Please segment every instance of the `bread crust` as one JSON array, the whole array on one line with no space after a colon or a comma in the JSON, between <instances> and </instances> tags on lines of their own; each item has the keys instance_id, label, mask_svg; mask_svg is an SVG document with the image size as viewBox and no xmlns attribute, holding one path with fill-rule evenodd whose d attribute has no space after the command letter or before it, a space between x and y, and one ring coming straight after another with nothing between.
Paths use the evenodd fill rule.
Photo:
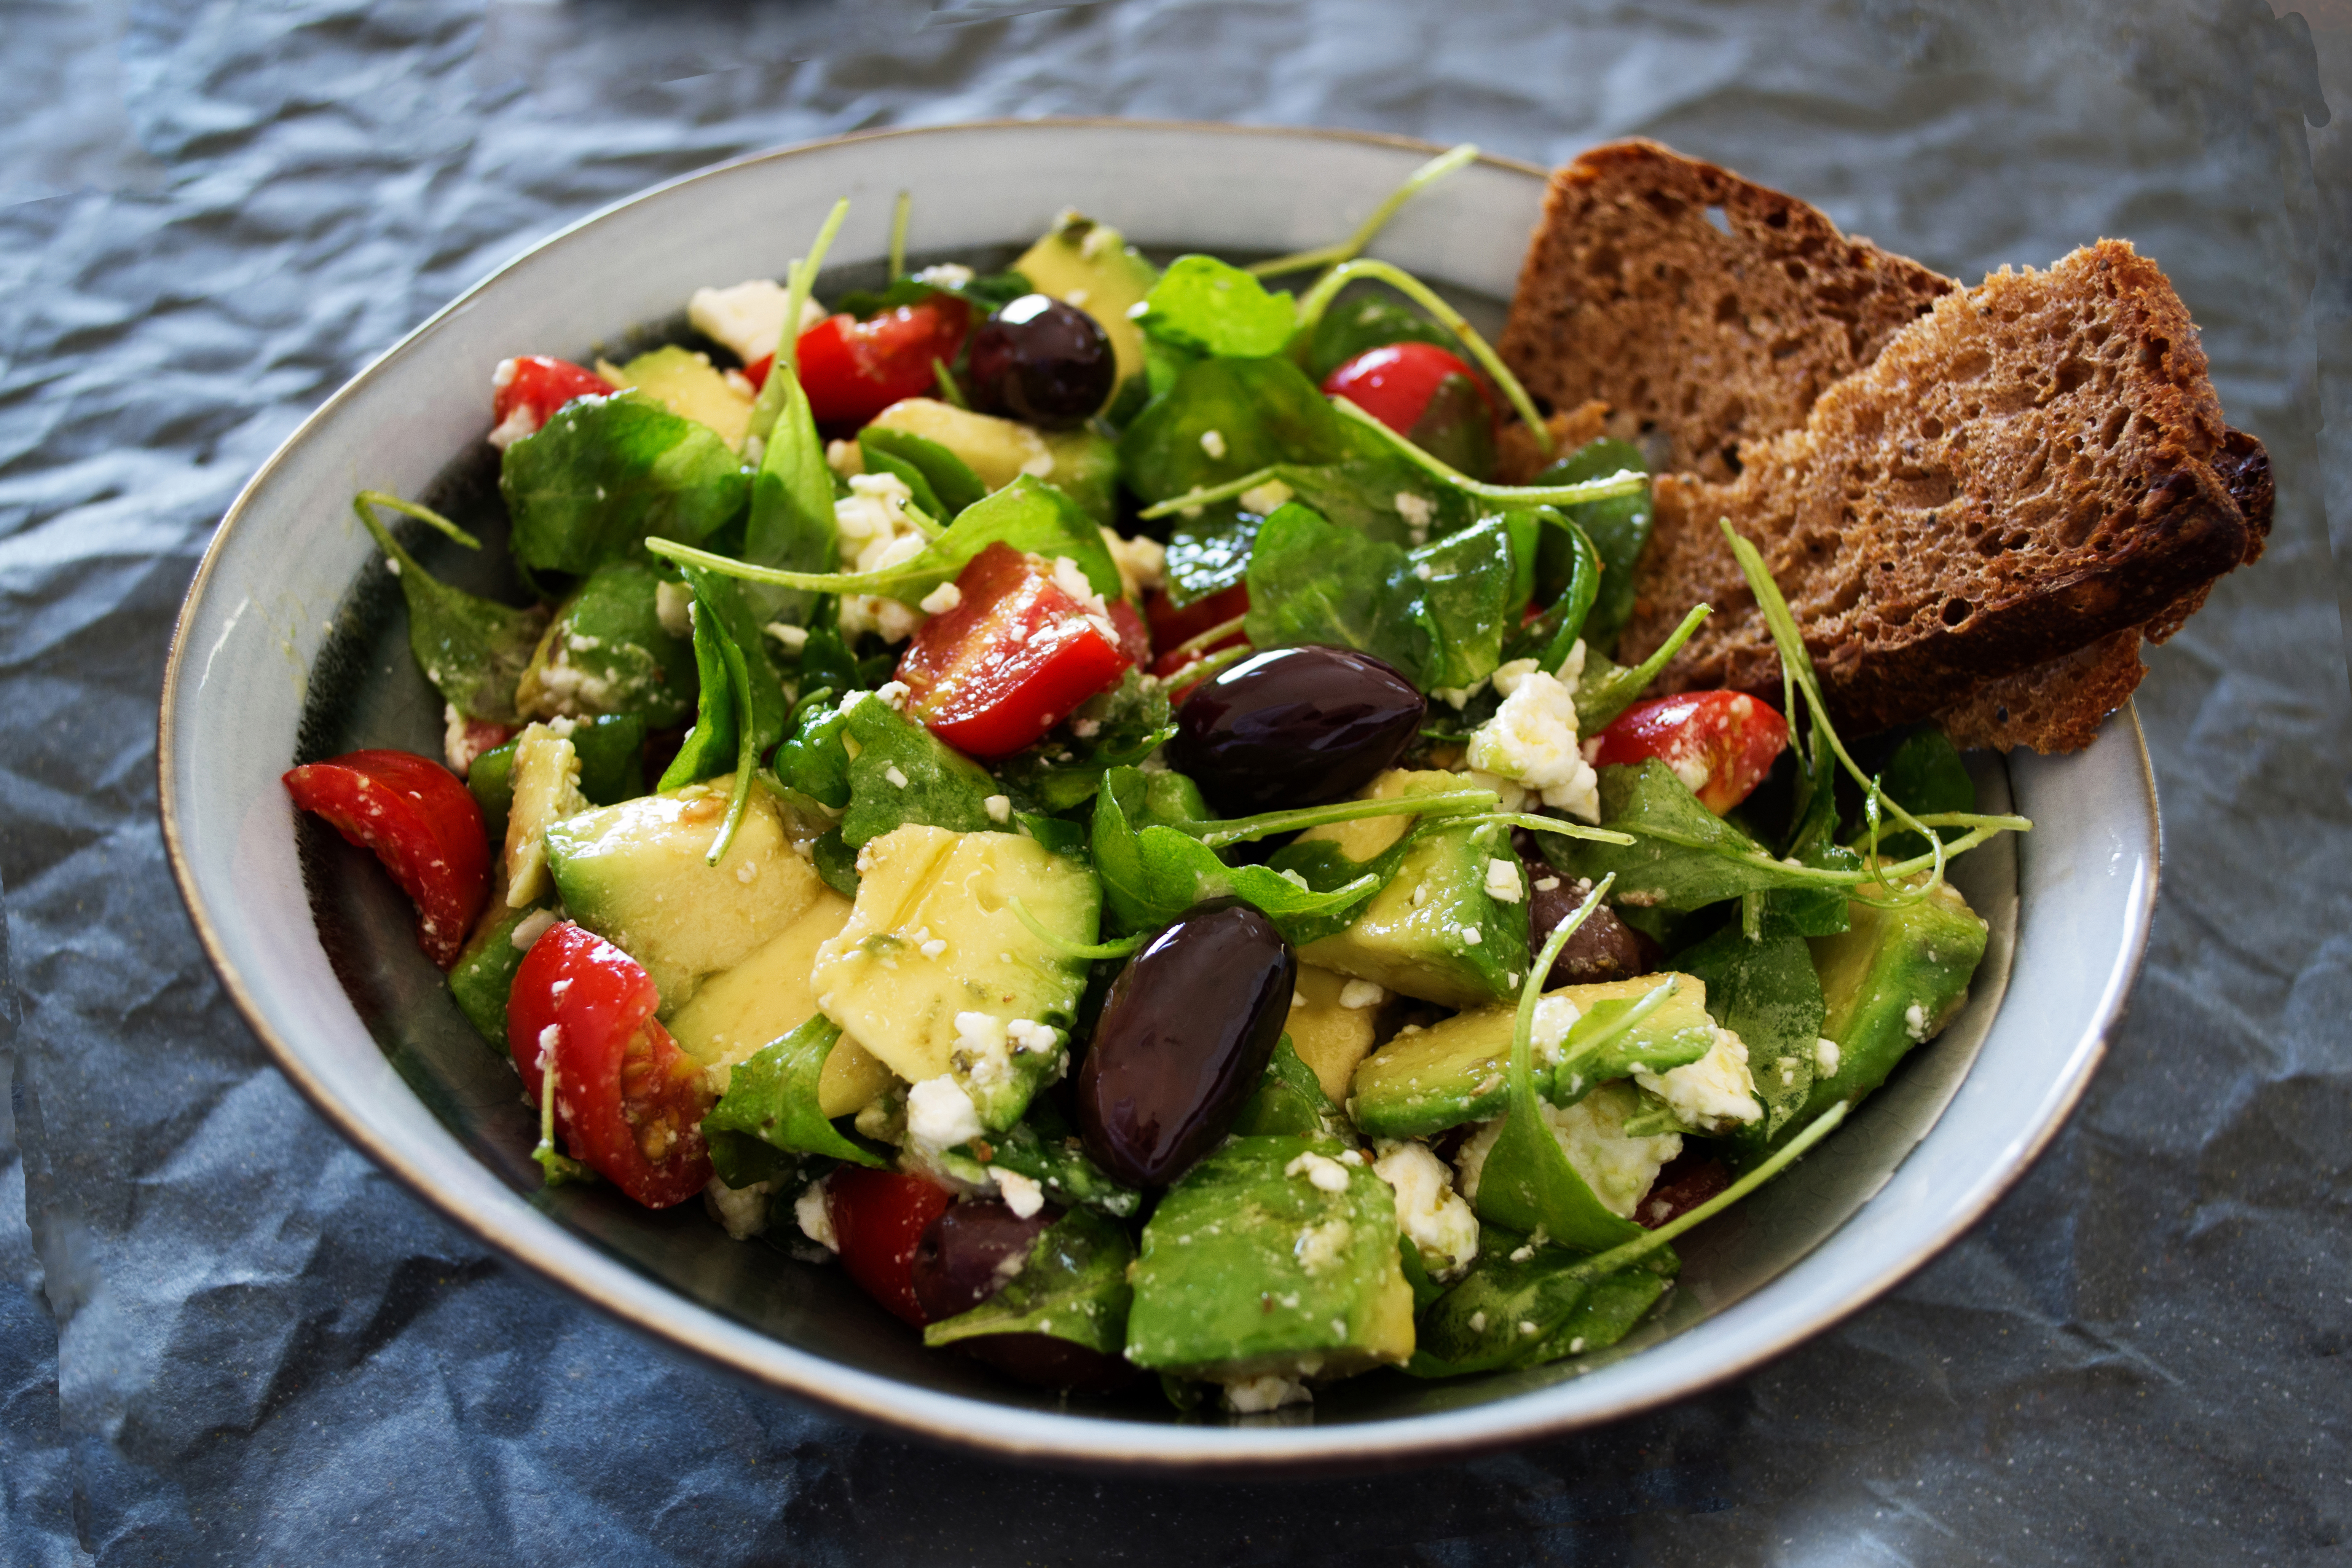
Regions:
<instances>
[{"instance_id":1,"label":"bread crust","mask_svg":"<svg viewBox=\"0 0 2352 1568\"><path fill-rule=\"evenodd\" d=\"M1722 516L1759 546L1800 623L1838 719L1860 733L1962 704L1991 682L2148 622L2168 626L2178 606L2262 545L2214 461L2243 479L2253 456L2230 441L2193 323L2159 268L2123 241L2102 240L2042 270L2004 268L1976 289L1950 293L1889 341L1873 363L1825 392L1800 427L1742 449L1743 471L1728 482L1670 474L1657 480L1657 531L1638 571L1637 604L1620 651L1629 660L1654 650L1689 604L1705 599L1717 612L1666 670L1663 689L1724 685L1769 696L1779 689L1777 655L1715 524Z\"/></svg>"}]
</instances>

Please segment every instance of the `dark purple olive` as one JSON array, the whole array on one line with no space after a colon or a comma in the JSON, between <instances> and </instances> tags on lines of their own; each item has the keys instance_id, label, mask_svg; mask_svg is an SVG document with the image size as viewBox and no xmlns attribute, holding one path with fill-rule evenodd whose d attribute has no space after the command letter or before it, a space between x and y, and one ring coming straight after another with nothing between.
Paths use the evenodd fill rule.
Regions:
<instances>
[{"instance_id":1,"label":"dark purple olive","mask_svg":"<svg viewBox=\"0 0 2352 1568\"><path fill-rule=\"evenodd\" d=\"M1341 799L1361 787L1400 758L1423 721L1425 700L1408 679L1383 661L1364 653L1332 647L1307 646L1267 650L1243 660L1195 689L1178 711L1176 734L1166 746L1169 764L1193 778L1211 805L1229 816Z\"/></svg>"},{"instance_id":2,"label":"dark purple olive","mask_svg":"<svg viewBox=\"0 0 2352 1568\"><path fill-rule=\"evenodd\" d=\"M1663 952L1652 938L1622 922L1606 903L1596 909L1562 948L1545 984L1545 989L1621 979L1655 972ZM1530 957L1536 957L1557 927L1578 909L1591 891L1590 884L1556 870L1538 854L1523 859L1530 891L1529 913Z\"/></svg>"},{"instance_id":3,"label":"dark purple olive","mask_svg":"<svg viewBox=\"0 0 2352 1568\"><path fill-rule=\"evenodd\" d=\"M1111 986L1076 1082L1076 1117L1087 1151L1116 1180L1139 1187L1161 1187L1173 1181L1221 1140L1262 1076L1282 1033L1297 982L1298 960L1266 915L1245 903L1217 901L1195 907L1134 956Z\"/></svg>"},{"instance_id":4,"label":"dark purple olive","mask_svg":"<svg viewBox=\"0 0 2352 1568\"><path fill-rule=\"evenodd\" d=\"M975 331L970 342L966 390L974 408L1046 428L1075 426L1103 407L1118 378L1115 353L1102 327L1085 310L1042 294L1025 294L1001 308Z\"/></svg>"},{"instance_id":5,"label":"dark purple olive","mask_svg":"<svg viewBox=\"0 0 2352 1568\"><path fill-rule=\"evenodd\" d=\"M1051 1206L1024 1219L1000 1200L978 1199L956 1203L940 1215L919 1237L912 1258L911 1287L928 1321L938 1321L964 1312L994 1296L1019 1272L1039 1237L1061 1215ZM978 1336L954 1342L954 1347L1018 1380L1036 1385L1084 1393L1110 1393L1135 1380L1139 1370L1125 1361L1050 1335L1016 1333Z\"/></svg>"}]
</instances>

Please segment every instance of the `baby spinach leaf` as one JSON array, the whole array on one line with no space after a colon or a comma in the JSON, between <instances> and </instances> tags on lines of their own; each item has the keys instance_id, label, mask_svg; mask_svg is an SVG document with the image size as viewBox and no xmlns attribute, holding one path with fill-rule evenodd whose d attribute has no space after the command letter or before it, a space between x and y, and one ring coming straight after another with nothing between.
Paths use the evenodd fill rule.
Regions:
<instances>
[{"instance_id":1,"label":"baby spinach leaf","mask_svg":"<svg viewBox=\"0 0 2352 1568\"><path fill-rule=\"evenodd\" d=\"M1204 359L1185 366L1125 431L1118 443L1119 472L1129 489L1150 503L1231 481L1277 463L1321 464L1337 461L1354 451L1354 442L1313 383L1289 359Z\"/></svg>"},{"instance_id":2,"label":"baby spinach leaf","mask_svg":"<svg viewBox=\"0 0 2352 1568\"><path fill-rule=\"evenodd\" d=\"M1167 542L1165 563L1171 603L1181 608L1244 582L1263 517L1228 506L1196 519L1181 520L1173 526Z\"/></svg>"},{"instance_id":3,"label":"baby spinach leaf","mask_svg":"<svg viewBox=\"0 0 2352 1568\"><path fill-rule=\"evenodd\" d=\"M926 1326L923 1342L935 1347L989 1334L1045 1333L1114 1357L1123 1352L1131 1291L1127 1272L1135 1254L1125 1228L1083 1207L1068 1211L1035 1240L1019 1273L987 1300L963 1313Z\"/></svg>"},{"instance_id":4,"label":"baby spinach leaf","mask_svg":"<svg viewBox=\"0 0 2352 1568\"><path fill-rule=\"evenodd\" d=\"M1811 1088L1816 1048L1827 1013L1822 990L1804 937L1780 931L1751 940L1736 921L1705 941L1675 956L1676 967L1706 983L1707 1010L1720 1026L1738 1035L1748 1049L1749 1070L1767 1113L1763 1122L1753 1125L1759 1148L1805 1103Z\"/></svg>"},{"instance_id":5,"label":"baby spinach leaf","mask_svg":"<svg viewBox=\"0 0 2352 1568\"><path fill-rule=\"evenodd\" d=\"M840 826L845 843L854 848L908 823L922 824L966 833L999 830L1005 826L990 816L984 802L998 790L989 773L870 693L854 693L845 701L841 734L856 745L846 764L850 803Z\"/></svg>"},{"instance_id":6,"label":"baby spinach leaf","mask_svg":"<svg viewBox=\"0 0 2352 1568\"><path fill-rule=\"evenodd\" d=\"M1129 1218L1140 1210L1142 1194L1114 1181L1087 1156L1076 1129L1047 1097L1033 1100L1021 1122L985 1140L986 1161L973 1145L961 1145L940 1156L949 1173L982 1188L991 1184L989 1166L1002 1167L1041 1183L1050 1201L1066 1206L1083 1206L1114 1217Z\"/></svg>"},{"instance_id":7,"label":"baby spinach leaf","mask_svg":"<svg viewBox=\"0 0 2352 1568\"><path fill-rule=\"evenodd\" d=\"M1952 813L1972 813L1977 810L1975 785L1958 752L1939 729L1922 724L1901 735L1894 743L1878 775L1885 793L1916 816ZM1924 836L1907 831L1882 837L1878 848L1882 859L1900 859L1928 852ZM1933 829L1948 844L1961 836L1965 830L1956 826ZM1860 837L1859 826L1850 828L1850 837Z\"/></svg>"},{"instance_id":8,"label":"baby spinach leaf","mask_svg":"<svg viewBox=\"0 0 2352 1568\"><path fill-rule=\"evenodd\" d=\"M1573 1252L1529 1242L1527 1234L1482 1224L1479 1254L1469 1273L1423 1314L1417 1324L1417 1350L1408 1373L1428 1378L1531 1366L1612 1344L1633 1327L1664 1291L1667 1278L1653 1268L1637 1267L1596 1277Z\"/></svg>"},{"instance_id":9,"label":"baby spinach leaf","mask_svg":"<svg viewBox=\"0 0 2352 1568\"><path fill-rule=\"evenodd\" d=\"M1243 1108L1231 1131L1235 1135L1291 1135L1352 1138L1352 1131L1324 1090L1315 1072L1298 1058L1288 1034L1281 1037L1261 1082Z\"/></svg>"},{"instance_id":10,"label":"baby spinach leaf","mask_svg":"<svg viewBox=\"0 0 2352 1568\"><path fill-rule=\"evenodd\" d=\"M856 899L860 881L856 864L857 852L847 846L840 829L836 827L812 843L812 864L826 885L845 898Z\"/></svg>"},{"instance_id":11,"label":"baby spinach leaf","mask_svg":"<svg viewBox=\"0 0 2352 1568\"><path fill-rule=\"evenodd\" d=\"M694 613L693 647L699 683L696 720L656 784L656 792L664 792L726 773L733 766L740 749L740 728L737 698L723 647L728 635L720 620L702 610L698 601Z\"/></svg>"},{"instance_id":12,"label":"baby spinach leaf","mask_svg":"<svg viewBox=\"0 0 2352 1568\"><path fill-rule=\"evenodd\" d=\"M793 731L777 750L774 768L782 783L836 811L845 808L851 800L848 754L840 739L848 719L839 705L805 705L800 711Z\"/></svg>"},{"instance_id":13,"label":"baby spinach leaf","mask_svg":"<svg viewBox=\"0 0 2352 1568\"><path fill-rule=\"evenodd\" d=\"M1653 758L1637 766L1612 765L1600 769L1601 826L1633 835L1636 842L1627 846L1544 839L1547 857L1564 857L1577 874L1590 878L1615 875L1620 904L1686 912L1749 893L1786 888L1811 890L1824 883L1773 858L1749 837L1704 807L1664 763Z\"/></svg>"},{"instance_id":14,"label":"baby spinach leaf","mask_svg":"<svg viewBox=\"0 0 2352 1568\"><path fill-rule=\"evenodd\" d=\"M464 716L502 725L518 722L515 690L548 622L548 612L541 607L511 608L444 584L428 574L377 519L372 509L373 493L362 493L352 506L385 556L398 579L408 612L410 646L417 665L444 698Z\"/></svg>"},{"instance_id":15,"label":"baby spinach leaf","mask_svg":"<svg viewBox=\"0 0 2352 1568\"><path fill-rule=\"evenodd\" d=\"M696 544L711 538L746 509L749 482L727 441L709 426L677 415L639 393L625 392L567 403L541 430L509 446L502 459L500 486L512 519L511 549L525 567L585 575L603 564L628 557L650 535Z\"/></svg>"},{"instance_id":16,"label":"baby spinach leaf","mask_svg":"<svg viewBox=\"0 0 2352 1568\"><path fill-rule=\"evenodd\" d=\"M1563 508L1571 521L1582 530L1597 552L1602 570L1584 637L1590 647L1611 649L1634 605L1634 566L1651 533L1654 503L1647 487L1636 494ZM1588 444L1540 471L1530 485L1558 485L1606 478L1623 470L1647 472L1647 464L1638 448L1624 441L1604 438ZM1538 566L1539 592L1557 594L1570 570L1567 542L1559 536L1546 536Z\"/></svg>"},{"instance_id":17,"label":"baby spinach leaf","mask_svg":"<svg viewBox=\"0 0 2352 1568\"><path fill-rule=\"evenodd\" d=\"M833 479L809 404L796 374L782 368L783 395L776 401L775 420L767 433L751 489L751 510L744 534L741 558L761 565L812 573L830 573L838 563L838 532L834 511ZM814 595L804 590L766 584L739 592L744 605L760 626L777 620L803 625L814 607Z\"/></svg>"},{"instance_id":18,"label":"baby spinach leaf","mask_svg":"<svg viewBox=\"0 0 2352 1568\"><path fill-rule=\"evenodd\" d=\"M1269 293L1255 276L1213 258L1197 254L1180 257L1171 263L1146 297L1135 318L1148 336L1201 354L1238 358L1260 358L1279 353L1287 342L1296 323L1296 305L1288 291Z\"/></svg>"},{"instance_id":19,"label":"baby spinach leaf","mask_svg":"<svg viewBox=\"0 0 2352 1568\"><path fill-rule=\"evenodd\" d=\"M1138 764L1174 732L1165 688L1130 668L1118 685L1089 700L1073 713L1071 725L1055 731L1032 747L997 763L993 772L1019 811L1049 815L1063 813L1091 799L1110 768Z\"/></svg>"},{"instance_id":20,"label":"baby spinach leaf","mask_svg":"<svg viewBox=\"0 0 2352 1568\"><path fill-rule=\"evenodd\" d=\"M887 1162L862 1143L845 1135L821 1112L818 1090L824 1062L843 1035L840 1027L820 1014L732 1068L728 1089L701 1123L706 1138L716 1143L719 1133L746 1137L782 1151L830 1157L874 1168L884 1168Z\"/></svg>"},{"instance_id":21,"label":"baby spinach leaf","mask_svg":"<svg viewBox=\"0 0 2352 1568\"><path fill-rule=\"evenodd\" d=\"M689 638L674 636L662 622L658 607L660 579L641 561L611 562L590 574L560 606L515 689L516 706L527 716L581 711L636 714L656 729L677 724L696 709L698 668Z\"/></svg>"},{"instance_id":22,"label":"baby spinach leaf","mask_svg":"<svg viewBox=\"0 0 2352 1568\"><path fill-rule=\"evenodd\" d=\"M1458 344L1450 333L1411 310L1367 291L1347 295L1328 308L1316 324L1307 347L1307 373L1319 384L1340 365L1372 348L1406 341L1425 342L1455 353Z\"/></svg>"},{"instance_id":23,"label":"baby spinach leaf","mask_svg":"<svg viewBox=\"0 0 2352 1568\"><path fill-rule=\"evenodd\" d=\"M915 433L869 426L859 433L858 442L869 466L879 457L915 470L938 500L939 510L925 509L934 517L949 521L988 494L984 485L963 460L944 446Z\"/></svg>"}]
</instances>

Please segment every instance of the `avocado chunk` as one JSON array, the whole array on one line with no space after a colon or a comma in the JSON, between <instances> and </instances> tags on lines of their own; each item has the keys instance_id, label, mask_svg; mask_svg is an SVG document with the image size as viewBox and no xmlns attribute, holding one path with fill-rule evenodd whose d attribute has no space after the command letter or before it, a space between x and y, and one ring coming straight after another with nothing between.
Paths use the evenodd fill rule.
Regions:
<instances>
[{"instance_id":1,"label":"avocado chunk","mask_svg":"<svg viewBox=\"0 0 2352 1568\"><path fill-rule=\"evenodd\" d=\"M1717 1032L1705 1006L1705 984L1692 976L1664 973L1562 987L1547 994L1538 1014L1533 1058L1537 1091L1559 1105L1580 1097L1594 1085L1640 1069L1660 1073L1697 1061L1713 1047ZM1370 1137L1394 1138L1426 1135L1467 1122L1501 1116L1508 1107L1507 1079L1516 1024L1515 1006L1496 1005L1468 1012L1396 1037L1355 1069L1349 1105L1358 1127ZM1575 1019L1555 1047L1547 1038L1545 1004L1561 999L1576 1009ZM1628 1027L1621 1022L1644 997L1669 982L1674 987L1661 1002ZM1564 1061L1570 1064L1568 1082L1556 1081L1555 1068Z\"/></svg>"},{"instance_id":2,"label":"avocado chunk","mask_svg":"<svg viewBox=\"0 0 2352 1568\"><path fill-rule=\"evenodd\" d=\"M705 977L732 969L799 919L824 889L814 868L792 849L777 806L764 790L752 790L734 838L716 867L705 860L729 809L732 775L574 815L547 829L545 855L571 918L625 950L648 971L661 994L665 1021L690 999Z\"/></svg>"},{"instance_id":3,"label":"avocado chunk","mask_svg":"<svg viewBox=\"0 0 2352 1568\"><path fill-rule=\"evenodd\" d=\"M667 1022L676 1044L704 1066L711 1087L723 1096L732 1068L800 1026L818 1013L810 980L818 946L839 933L851 917L851 900L822 888L805 910L785 928L735 966L706 980ZM856 1112L876 1100L895 1079L889 1070L845 1034L827 1054L816 1090L821 1113L828 1120Z\"/></svg>"},{"instance_id":4,"label":"avocado chunk","mask_svg":"<svg viewBox=\"0 0 2352 1568\"><path fill-rule=\"evenodd\" d=\"M1139 1366L1223 1381L1271 1375L1329 1378L1410 1360L1413 1348L1412 1294L1402 1272L1398 1225L1391 1190L1367 1164L1341 1161L1353 1152L1339 1140L1311 1136L1246 1136L1234 1139L1199 1163L1165 1194L1144 1229L1129 1323L1126 1357Z\"/></svg>"},{"instance_id":5,"label":"avocado chunk","mask_svg":"<svg viewBox=\"0 0 2352 1568\"><path fill-rule=\"evenodd\" d=\"M663 580L643 564L625 561L602 567L589 576L556 613L518 684L515 703L523 716L537 718L630 713L656 729L683 722L693 711L698 686L690 635L676 636L663 624L658 605Z\"/></svg>"},{"instance_id":6,"label":"avocado chunk","mask_svg":"<svg viewBox=\"0 0 2352 1568\"><path fill-rule=\"evenodd\" d=\"M1881 1085L1903 1055L1943 1030L1966 1004L1969 984L1988 944L1988 926L1948 883L1941 883L1923 900L1890 910L1850 900L1847 931L1809 942L1827 1007L1822 1034L1836 1047L1833 1071L1825 1053L1816 1058L1813 1088L1801 1111L1786 1124L1791 1133L1837 1101L1857 1101Z\"/></svg>"},{"instance_id":7,"label":"avocado chunk","mask_svg":"<svg viewBox=\"0 0 2352 1568\"><path fill-rule=\"evenodd\" d=\"M619 386L638 388L677 415L701 423L717 432L735 451L742 451L750 428L755 398L749 383L739 375L734 382L710 363L708 355L677 346L667 346L638 355L623 366L599 361L598 373Z\"/></svg>"},{"instance_id":8,"label":"avocado chunk","mask_svg":"<svg viewBox=\"0 0 2352 1568\"><path fill-rule=\"evenodd\" d=\"M1004 488L1025 472L1057 489L1101 524L1112 521L1117 458L1115 446L1088 428L1050 433L1013 421L960 408L942 401L919 397L901 400L882 410L866 427L913 435L937 444L961 460L991 492Z\"/></svg>"},{"instance_id":9,"label":"avocado chunk","mask_svg":"<svg viewBox=\"0 0 2352 1568\"><path fill-rule=\"evenodd\" d=\"M1396 874L1348 928L1301 948L1302 962L1450 1007L1475 1007L1510 996L1528 964L1528 923L1524 877L1506 827L1492 824L1433 830L1409 851ZM1334 841L1348 859L1362 863L1392 846L1410 826L1410 819L1390 816L1316 827L1299 835L1299 842ZM1462 789L1465 779L1445 771L1389 771L1375 780L1364 797L1383 799Z\"/></svg>"},{"instance_id":10,"label":"avocado chunk","mask_svg":"<svg viewBox=\"0 0 2352 1568\"><path fill-rule=\"evenodd\" d=\"M908 825L868 841L858 855L859 884L851 918L836 936L818 945L810 980L820 1010L910 1085L948 1075L971 1100L984 1131L1003 1130L1017 1121L1035 1091L1064 1070L1066 1040L1088 969L1030 931L1012 908L1015 900L1061 944L1088 946L1098 939L1101 889L1091 869L1023 836Z\"/></svg>"},{"instance_id":11,"label":"avocado chunk","mask_svg":"<svg viewBox=\"0 0 2352 1568\"><path fill-rule=\"evenodd\" d=\"M1121 384L1141 372L1144 363L1144 336L1127 312L1144 299L1158 279L1158 270L1117 230L1072 212L1063 213L1053 230L1040 239L1013 265L1036 290L1076 307L1094 318L1110 339Z\"/></svg>"},{"instance_id":12,"label":"avocado chunk","mask_svg":"<svg viewBox=\"0 0 2352 1568\"><path fill-rule=\"evenodd\" d=\"M1385 994L1376 984L1357 980L1309 964L1302 964L1285 1028L1297 1058L1313 1071L1325 1094L1335 1103L1344 1100L1355 1068L1372 1049L1377 1013Z\"/></svg>"},{"instance_id":13,"label":"avocado chunk","mask_svg":"<svg viewBox=\"0 0 2352 1568\"><path fill-rule=\"evenodd\" d=\"M510 777L511 788L502 851L492 889L492 900L511 909L525 909L545 900L550 888L545 834L552 825L587 809L588 803L580 788L581 763L572 741L547 724L530 724L516 737Z\"/></svg>"},{"instance_id":14,"label":"avocado chunk","mask_svg":"<svg viewBox=\"0 0 2352 1568\"><path fill-rule=\"evenodd\" d=\"M572 721L568 738L579 760L579 788L588 805L610 805L645 793L643 758L646 726L637 715L606 715ZM514 793L513 768L517 741L511 740L476 757L467 774L467 784L483 815L485 829L491 839L503 843Z\"/></svg>"}]
</instances>

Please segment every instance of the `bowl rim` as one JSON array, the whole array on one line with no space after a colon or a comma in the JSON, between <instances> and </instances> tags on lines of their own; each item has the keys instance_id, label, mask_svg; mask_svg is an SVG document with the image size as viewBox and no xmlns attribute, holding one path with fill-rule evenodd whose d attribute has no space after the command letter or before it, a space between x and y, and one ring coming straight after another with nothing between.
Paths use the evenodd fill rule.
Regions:
<instances>
[{"instance_id":1,"label":"bowl rim","mask_svg":"<svg viewBox=\"0 0 2352 1568\"><path fill-rule=\"evenodd\" d=\"M1306 1426L1177 1426L997 1405L905 1383L803 1351L689 1300L684 1305L719 1328L718 1335L685 1332L676 1313L651 1311L647 1292L682 1301L667 1285L614 1258L612 1289L562 1264L552 1252L588 1245L551 1220L555 1243L538 1247L444 1192L399 1146L346 1109L343 1097L289 1047L229 954L201 896L181 829L173 721L198 613L232 532L290 454L367 381L510 272L616 212L746 165L784 161L852 143L977 132L1060 130L1155 131L1367 145L1436 155L1444 146L1405 135L1348 129L1095 116L990 119L873 129L808 140L717 162L617 198L531 242L487 271L369 362L299 422L239 489L212 534L181 603L167 651L157 717L158 813L167 860L200 945L232 1003L282 1073L331 1126L427 1205L498 1255L565 1294L583 1300L674 1352L682 1351L761 1390L796 1396L876 1428L953 1448L1093 1471L1261 1474L1273 1466L1290 1475L1423 1464L1465 1458L1644 1413L1742 1377L1864 1310L1931 1260L1985 1215L2038 1159L2085 1093L2143 963L2162 869L2162 825L2144 731L2133 703L2122 708L2145 796L2145 879L2124 913L2119 957L2081 1035L2069 1047L2073 1073L2054 1086L2042 1123L2012 1145L1966 1201L1913 1246L1874 1268L1841 1304L1674 1385L1632 1390L1604 1408L1540 1415L1523 1394L1437 1414ZM1529 162L1480 152L1475 163L1548 182L1551 172ZM727 1354L728 1339L753 1342Z\"/></svg>"}]
</instances>

